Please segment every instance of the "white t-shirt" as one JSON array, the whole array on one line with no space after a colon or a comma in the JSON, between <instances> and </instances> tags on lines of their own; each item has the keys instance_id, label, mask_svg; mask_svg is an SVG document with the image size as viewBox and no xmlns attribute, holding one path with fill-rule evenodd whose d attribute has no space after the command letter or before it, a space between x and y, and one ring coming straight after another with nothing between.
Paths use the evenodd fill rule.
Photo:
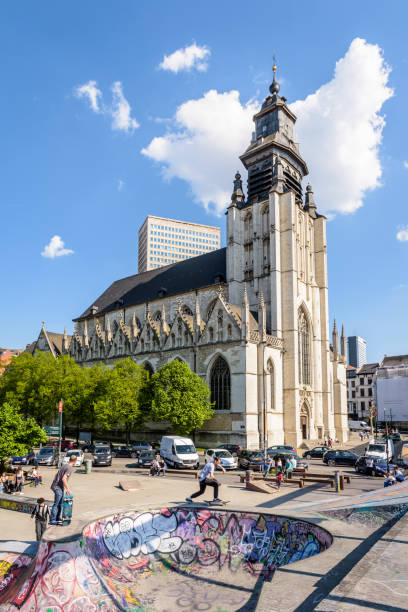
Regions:
<instances>
[{"instance_id":1,"label":"white t-shirt","mask_svg":"<svg viewBox=\"0 0 408 612\"><path fill-rule=\"evenodd\" d=\"M214 463L212 462L208 462L202 469L199 476L199 481L203 481L207 478L212 478L214 473L215 467Z\"/></svg>"},{"instance_id":2,"label":"white t-shirt","mask_svg":"<svg viewBox=\"0 0 408 612\"><path fill-rule=\"evenodd\" d=\"M297 465L297 461L293 456L292 458L291 456L290 461L292 465L293 469L296 469Z\"/></svg>"}]
</instances>

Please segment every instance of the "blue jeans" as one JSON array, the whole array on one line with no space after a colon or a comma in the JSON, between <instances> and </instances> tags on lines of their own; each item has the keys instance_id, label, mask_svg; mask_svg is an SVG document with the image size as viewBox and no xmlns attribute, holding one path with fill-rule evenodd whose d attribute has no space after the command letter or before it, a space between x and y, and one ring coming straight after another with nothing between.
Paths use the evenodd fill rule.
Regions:
<instances>
[{"instance_id":1,"label":"blue jeans","mask_svg":"<svg viewBox=\"0 0 408 612\"><path fill-rule=\"evenodd\" d=\"M51 509L50 516L50 524L55 524L56 522L61 520L62 510L62 506L63 502L64 494L63 490L58 487L52 489L54 493L54 503Z\"/></svg>"}]
</instances>

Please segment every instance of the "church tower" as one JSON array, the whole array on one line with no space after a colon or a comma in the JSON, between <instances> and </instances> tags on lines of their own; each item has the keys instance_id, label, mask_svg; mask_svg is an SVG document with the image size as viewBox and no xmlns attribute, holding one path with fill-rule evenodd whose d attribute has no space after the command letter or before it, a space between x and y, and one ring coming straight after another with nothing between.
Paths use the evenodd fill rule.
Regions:
<instances>
[{"instance_id":1,"label":"church tower","mask_svg":"<svg viewBox=\"0 0 408 612\"><path fill-rule=\"evenodd\" d=\"M282 368L282 406L275 406L275 412L280 410L286 442L298 446L305 440L322 440L324 436L336 436L335 424L345 421L347 415L335 415L336 408L333 398L333 376L331 360L328 313L326 237L326 218L318 213L311 185L303 193L302 180L308 173L307 165L301 156L294 132L296 118L281 95L274 64L272 84L260 110L254 117L255 129L251 142L240 158L248 172L247 195L245 199L240 173L236 173L231 201L227 211L227 277L230 303L241 304L245 282L250 312L256 313L261 294L266 312L266 333L284 340ZM274 418L270 418L268 440L275 440ZM342 426L336 435L340 440L348 434ZM276 428L279 421L276 414Z\"/></svg>"}]
</instances>

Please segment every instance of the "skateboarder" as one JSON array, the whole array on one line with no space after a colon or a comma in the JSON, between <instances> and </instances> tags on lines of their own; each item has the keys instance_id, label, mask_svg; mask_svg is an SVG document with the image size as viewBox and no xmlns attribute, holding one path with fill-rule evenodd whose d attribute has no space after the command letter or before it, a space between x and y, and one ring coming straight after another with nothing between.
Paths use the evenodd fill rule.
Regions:
<instances>
[{"instance_id":1,"label":"skateboarder","mask_svg":"<svg viewBox=\"0 0 408 612\"><path fill-rule=\"evenodd\" d=\"M54 503L51 509L50 520L49 525L61 525L62 506L64 498L64 492L68 495L72 495L68 484L68 480L72 473L73 466L75 465L77 459L77 455L71 455L68 463L63 464L58 471L52 483L51 488L54 494Z\"/></svg>"},{"instance_id":2,"label":"skateboarder","mask_svg":"<svg viewBox=\"0 0 408 612\"><path fill-rule=\"evenodd\" d=\"M214 477L215 468L220 467L225 474L226 470L221 466L221 459L216 456L213 461L206 464L201 471L199 477L199 484L200 488L197 492L190 496L186 498L186 502L191 502L195 498L201 496L205 491L207 486L210 486L214 488L214 497L213 502L222 502L218 497L218 491L220 484Z\"/></svg>"}]
</instances>

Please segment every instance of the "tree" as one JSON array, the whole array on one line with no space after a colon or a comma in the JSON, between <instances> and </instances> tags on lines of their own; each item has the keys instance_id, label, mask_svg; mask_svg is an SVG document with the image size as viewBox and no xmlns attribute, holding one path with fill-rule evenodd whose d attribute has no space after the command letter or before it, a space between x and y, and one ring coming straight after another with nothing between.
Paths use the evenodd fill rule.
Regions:
<instances>
[{"instance_id":1,"label":"tree","mask_svg":"<svg viewBox=\"0 0 408 612\"><path fill-rule=\"evenodd\" d=\"M15 455L20 456L25 454L33 448L41 443L46 443L47 437L44 431L36 422L33 418L24 419L18 408L9 403L4 403L0 405L0 462L3 470L6 461L9 456Z\"/></svg>"},{"instance_id":2,"label":"tree","mask_svg":"<svg viewBox=\"0 0 408 612\"><path fill-rule=\"evenodd\" d=\"M205 421L211 418L213 411L210 399L210 391L206 383L183 362L177 361L172 361L159 369L151 378L152 408L152 415L155 421L167 420L172 423L175 433L182 435L188 434L193 430L202 426Z\"/></svg>"},{"instance_id":3,"label":"tree","mask_svg":"<svg viewBox=\"0 0 408 612\"><path fill-rule=\"evenodd\" d=\"M95 402L95 417L101 428L107 431L118 425L122 425L125 427L127 443L130 439L130 434L135 428L140 426L145 415L144 406L145 408L146 389L149 376L147 371L141 366L137 364L130 358L126 358L116 363L112 370L109 372L106 387L106 396L101 398Z\"/></svg>"}]
</instances>

